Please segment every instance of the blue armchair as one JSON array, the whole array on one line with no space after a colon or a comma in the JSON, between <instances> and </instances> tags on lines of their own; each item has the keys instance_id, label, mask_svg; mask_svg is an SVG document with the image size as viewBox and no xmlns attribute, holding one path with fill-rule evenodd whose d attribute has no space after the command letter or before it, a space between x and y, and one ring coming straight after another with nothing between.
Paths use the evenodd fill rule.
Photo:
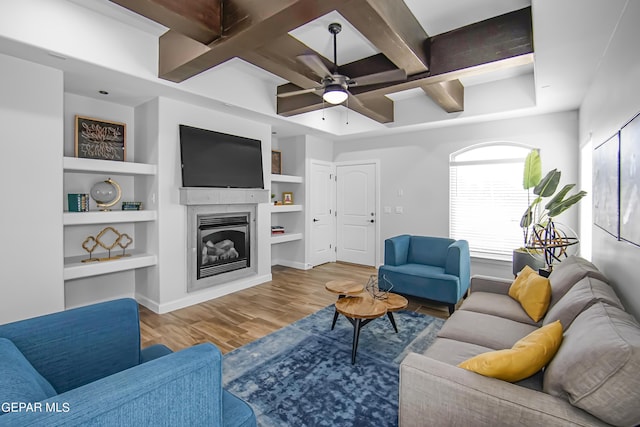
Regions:
<instances>
[{"instance_id":1,"label":"blue armchair","mask_svg":"<svg viewBox=\"0 0 640 427\"><path fill-rule=\"evenodd\" d=\"M446 238L419 236L401 235L385 240L384 264L379 269L378 276L379 288L387 290L393 285L392 292L419 297L435 301L447 303L450 315L455 310L455 306L466 293L469 287L470 277L470 258L467 240L455 240Z\"/></svg>"},{"instance_id":2,"label":"blue armchair","mask_svg":"<svg viewBox=\"0 0 640 427\"><path fill-rule=\"evenodd\" d=\"M222 389L222 354L213 344L202 344L174 353L164 345L156 345L140 350L140 328L137 303L131 299L120 299L3 325L0 325L0 425L20 426L33 425L60 426L83 425L112 426L163 425L256 426L256 420L252 409L243 401Z\"/></svg>"}]
</instances>

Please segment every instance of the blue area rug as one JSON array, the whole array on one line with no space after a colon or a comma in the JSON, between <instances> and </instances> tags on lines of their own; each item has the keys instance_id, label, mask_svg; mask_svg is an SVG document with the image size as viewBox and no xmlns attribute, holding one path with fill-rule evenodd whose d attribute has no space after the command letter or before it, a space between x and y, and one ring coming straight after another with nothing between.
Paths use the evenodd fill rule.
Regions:
<instances>
[{"instance_id":1,"label":"blue area rug","mask_svg":"<svg viewBox=\"0 0 640 427\"><path fill-rule=\"evenodd\" d=\"M432 343L445 320L404 310L393 313L400 333L395 333L387 316L374 320L361 330L356 365L351 364L353 326L341 315L334 330L330 330L334 309L332 305L282 329L229 353L224 356L223 377L225 388L248 402L255 411L259 426L267 427L302 426L397 426L399 364L409 352L423 352Z\"/></svg>"}]
</instances>

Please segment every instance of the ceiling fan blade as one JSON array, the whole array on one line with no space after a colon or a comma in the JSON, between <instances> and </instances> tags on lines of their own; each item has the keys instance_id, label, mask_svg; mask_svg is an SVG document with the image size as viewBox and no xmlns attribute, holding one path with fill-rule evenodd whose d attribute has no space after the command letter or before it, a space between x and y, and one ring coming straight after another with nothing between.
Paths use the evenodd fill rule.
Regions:
<instances>
[{"instance_id":1,"label":"ceiling fan blade","mask_svg":"<svg viewBox=\"0 0 640 427\"><path fill-rule=\"evenodd\" d=\"M325 64L317 55L311 54L306 54L297 56L298 61L299 61L305 65L317 75L323 79L326 77L331 76L332 74Z\"/></svg>"},{"instance_id":2,"label":"ceiling fan blade","mask_svg":"<svg viewBox=\"0 0 640 427\"><path fill-rule=\"evenodd\" d=\"M393 70L381 72L354 78L349 81L349 86L361 86L377 84L403 80L406 80L407 76L405 71L401 69Z\"/></svg>"},{"instance_id":3,"label":"ceiling fan blade","mask_svg":"<svg viewBox=\"0 0 640 427\"><path fill-rule=\"evenodd\" d=\"M277 97L282 98L299 95L307 93L311 93L313 92L320 91L324 88L311 88L309 89L303 89L294 91L279 93L278 92Z\"/></svg>"},{"instance_id":4,"label":"ceiling fan blade","mask_svg":"<svg viewBox=\"0 0 640 427\"><path fill-rule=\"evenodd\" d=\"M357 105L361 107L364 107L364 104L355 96L348 91L347 90L348 96L348 101L349 105Z\"/></svg>"}]
</instances>

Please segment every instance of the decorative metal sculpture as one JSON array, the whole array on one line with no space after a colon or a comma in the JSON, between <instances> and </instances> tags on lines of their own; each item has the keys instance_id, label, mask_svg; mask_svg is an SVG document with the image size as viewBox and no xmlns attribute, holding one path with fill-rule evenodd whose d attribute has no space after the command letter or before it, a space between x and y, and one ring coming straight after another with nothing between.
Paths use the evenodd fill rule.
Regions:
<instances>
[{"instance_id":1,"label":"decorative metal sculpture","mask_svg":"<svg viewBox=\"0 0 640 427\"><path fill-rule=\"evenodd\" d=\"M568 254L568 248L578 244L579 240L573 231L565 226L554 222L551 218L544 226L540 225L533 226L530 242L527 246L527 249L542 252L547 270L551 273L554 261L561 261L561 257L567 258ZM570 230L566 232L565 228Z\"/></svg>"},{"instance_id":2,"label":"decorative metal sculpture","mask_svg":"<svg viewBox=\"0 0 640 427\"><path fill-rule=\"evenodd\" d=\"M377 275L371 275L368 280L365 286L365 290L375 299L384 300L388 299L388 294L392 287L393 289L393 284L387 279L386 275L382 277L384 281L389 284L389 288L386 290L381 290L379 287L378 279Z\"/></svg>"},{"instance_id":3,"label":"decorative metal sculpture","mask_svg":"<svg viewBox=\"0 0 640 427\"><path fill-rule=\"evenodd\" d=\"M114 260L129 256L131 255L125 253L126 248L134 241L127 233L121 233L114 228L110 226L100 231L97 236L90 236L86 238L82 244L83 249L89 253L89 258L82 260L82 262L94 262ZM93 258L92 254L98 245L108 251L108 256L100 258ZM123 249L121 254L111 256L111 250L117 246Z\"/></svg>"}]
</instances>

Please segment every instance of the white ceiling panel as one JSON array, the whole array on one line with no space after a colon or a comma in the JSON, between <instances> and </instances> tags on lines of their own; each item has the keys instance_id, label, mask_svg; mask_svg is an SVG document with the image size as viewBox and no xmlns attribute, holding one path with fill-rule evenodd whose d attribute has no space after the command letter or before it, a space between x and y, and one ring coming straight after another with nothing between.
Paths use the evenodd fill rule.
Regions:
<instances>
[{"instance_id":1,"label":"white ceiling panel","mask_svg":"<svg viewBox=\"0 0 640 427\"><path fill-rule=\"evenodd\" d=\"M335 10L306 24L288 33L304 44L333 62L333 36L328 30L328 25L335 22L342 25L342 30L337 36L337 51L338 65L342 65L377 54L380 51L372 44L340 14Z\"/></svg>"}]
</instances>

